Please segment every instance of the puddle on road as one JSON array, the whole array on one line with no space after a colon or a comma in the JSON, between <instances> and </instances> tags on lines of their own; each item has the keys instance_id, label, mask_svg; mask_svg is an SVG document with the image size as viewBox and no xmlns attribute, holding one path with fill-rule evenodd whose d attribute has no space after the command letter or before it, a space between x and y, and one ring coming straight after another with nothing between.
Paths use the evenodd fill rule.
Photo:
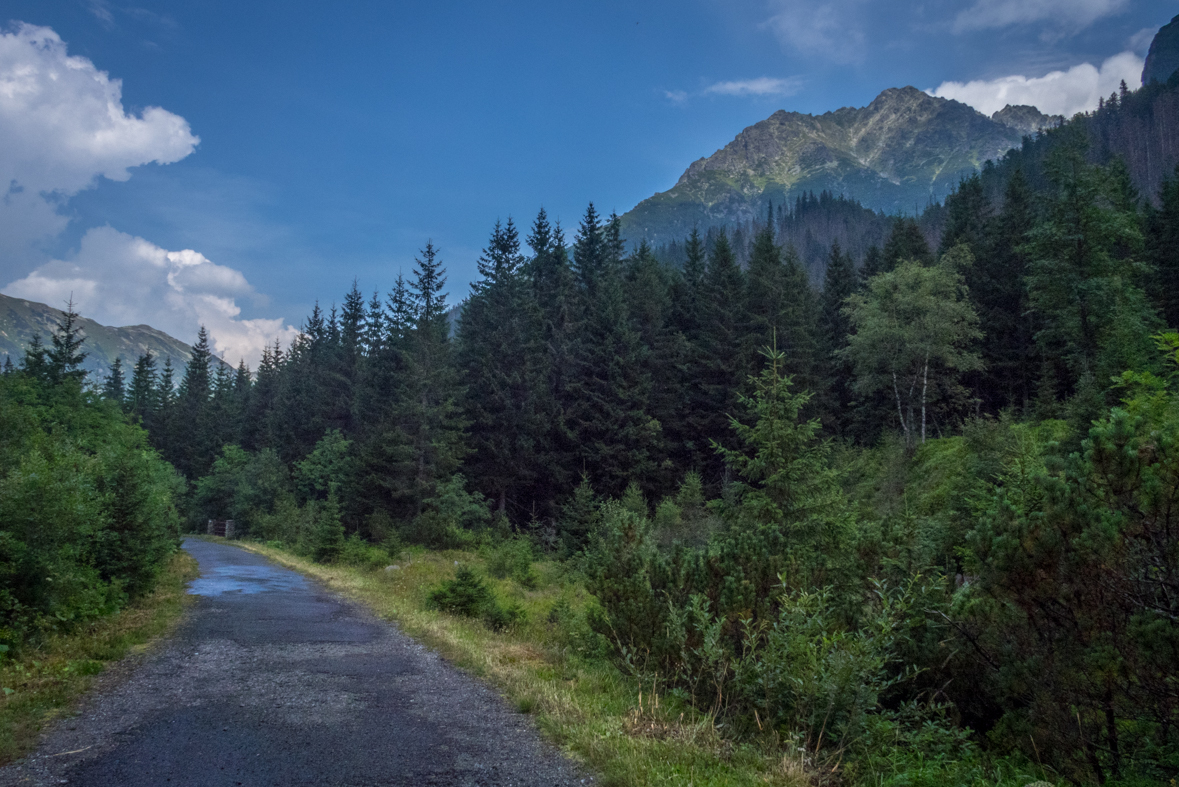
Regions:
<instances>
[{"instance_id":1,"label":"puddle on road","mask_svg":"<svg viewBox=\"0 0 1179 787\"><path fill-rule=\"evenodd\" d=\"M278 591L306 589L308 583L300 574L269 566L238 566L219 566L188 584L188 593L203 596L219 596L226 593L240 593L247 594Z\"/></svg>"}]
</instances>

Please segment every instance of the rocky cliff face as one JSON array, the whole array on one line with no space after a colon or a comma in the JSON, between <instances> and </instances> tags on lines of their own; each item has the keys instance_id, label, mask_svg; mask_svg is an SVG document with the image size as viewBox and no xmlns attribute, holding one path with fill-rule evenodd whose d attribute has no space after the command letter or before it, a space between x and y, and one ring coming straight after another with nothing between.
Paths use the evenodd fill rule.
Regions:
<instances>
[{"instance_id":1,"label":"rocky cliff face","mask_svg":"<svg viewBox=\"0 0 1179 787\"><path fill-rule=\"evenodd\" d=\"M128 381L131 369L140 355L150 351L157 357L157 368L162 367L165 358L170 358L179 375L192 355L190 346L156 329L143 325L114 328L101 325L83 317L80 323L82 333L86 338L83 348L88 354L83 366L99 379L104 377L117 357L122 357ZM40 335L44 344L49 345L54 328L63 315L61 311L43 304L0 295L0 365L7 354L17 365L23 357L25 348L35 335Z\"/></svg>"},{"instance_id":2,"label":"rocky cliff face","mask_svg":"<svg viewBox=\"0 0 1179 787\"><path fill-rule=\"evenodd\" d=\"M1142 84L1146 85L1153 81L1164 83L1179 69L1179 16L1175 16L1171 22L1160 29L1153 40L1145 62L1144 70L1142 76Z\"/></svg>"},{"instance_id":3,"label":"rocky cliff face","mask_svg":"<svg viewBox=\"0 0 1179 787\"><path fill-rule=\"evenodd\" d=\"M645 239L657 243L684 237L694 225L704 228L744 220L764 212L767 202L782 204L807 191L827 191L857 199L867 207L891 213L911 213L948 194L964 175L974 172L986 161L1021 143L1022 130L991 119L957 101L932 97L913 87L886 90L865 108L845 108L817 116L781 111L741 132L730 144L710 157L693 162L672 189L649 198L623 217L624 231L631 242Z\"/></svg>"},{"instance_id":4,"label":"rocky cliff face","mask_svg":"<svg viewBox=\"0 0 1179 787\"><path fill-rule=\"evenodd\" d=\"M1061 125L1065 120L1063 116L1057 115L1046 115L1033 106L1009 104L1002 109L996 112L991 116L992 120L1017 131L1024 135L1032 135L1044 129L1051 128Z\"/></svg>"}]
</instances>

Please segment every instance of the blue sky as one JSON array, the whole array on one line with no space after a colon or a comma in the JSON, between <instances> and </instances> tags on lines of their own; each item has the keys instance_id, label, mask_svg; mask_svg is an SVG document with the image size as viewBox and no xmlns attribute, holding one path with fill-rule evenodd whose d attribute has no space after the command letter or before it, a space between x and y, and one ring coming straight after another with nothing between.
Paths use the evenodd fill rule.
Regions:
<instances>
[{"instance_id":1,"label":"blue sky","mask_svg":"<svg viewBox=\"0 0 1179 787\"><path fill-rule=\"evenodd\" d=\"M6 47L0 58L0 171L11 184L0 211L0 290L49 301L74 291L84 311L105 322L150 322L187 340L196 321L208 322L225 355L253 355L266 333L288 337L315 301L337 302L356 276L365 292L384 291L430 237L449 266L451 299L465 295L480 249L497 217L528 224L542 205L572 230L588 201L620 213L673 184L690 162L725 145L742 129L781 108L816 113L865 104L887 87L912 85L987 107L1009 93L1031 103L1069 102L1067 110L1081 109L1093 86L1137 69L1153 32L1179 12L1179 0L933 0L921 2L771 0L496 4L183 0L5 0ZM68 58L67 79L30 80L26 94L44 93L5 107L5 76L26 67L48 76ZM70 127L91 111L106 147L74 151ZM117 103L118 123L99 129Z\"/></svg>"}]
</instances>

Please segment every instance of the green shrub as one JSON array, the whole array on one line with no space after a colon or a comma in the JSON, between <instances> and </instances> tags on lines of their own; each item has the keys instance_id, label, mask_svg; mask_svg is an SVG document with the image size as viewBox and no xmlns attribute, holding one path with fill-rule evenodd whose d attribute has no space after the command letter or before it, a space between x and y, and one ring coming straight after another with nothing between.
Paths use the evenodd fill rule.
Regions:
<instances>
[{"instance_id":1,"label":"green shrub","mask_svg":"<svg viewBox=\"0 0 1179 787\"><path fill-rule=\"evenodd\" d=\"M531 590L537 586L538 578L532 567L534 556L531 542L526 538L517 536L502 541L486 550L487 570L490 575L498 579L511 578L523 587Z\"/></svg>"},{"instance_id":2,"label":"green shrub","mask_svg":"<svg viewBox=\"0 0 1179 787\"><path fill-rule=\"evenodd\" d=\"M354 532L345 539L338 555L338 562L348 565L371 569L381 568L390 562L390 554L384 549L370 544Z\"/></svg>"},{"instance_id":3,"label":"green shrub","mask_svg":"<svg viewBox=\"0 0 1179 787\"><path fill-rule=\"evenodd\" d=\"M502 630L516 623L524 621L525 616L523 610L516 605L501 606L491 588L468 567L463 567L458 570L454 579L445 581L429 595L429 603L436 608L451 614L480 619L492 630Z\"/></svg>"}]
</instances>

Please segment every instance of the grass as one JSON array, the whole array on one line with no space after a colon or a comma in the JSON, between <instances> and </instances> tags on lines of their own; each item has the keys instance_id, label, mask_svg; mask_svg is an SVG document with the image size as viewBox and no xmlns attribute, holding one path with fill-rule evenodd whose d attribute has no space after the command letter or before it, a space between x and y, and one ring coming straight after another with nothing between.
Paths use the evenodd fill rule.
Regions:
<instances>
[{"instance_id":1,"label":"grass","mask_svg":"<svg viewBox=\"0 0 1179 787\"><path fill-rule=\"evenodd\" d=\"M179 621L184 608L192 598L185 594L185 584L198 575L196 560L179 550L162 572L155 591L116 614L90 623L63 634L51 634L35 647L25 649L14 658L0 662L0 686L4 695L0 703L0 765L10 762L33 748L45 723L72 710L76 701L108 663L145 649L152 640L170 632Z\"/></svg>"},{"instance_id":2,"label":"grass","mask_svg":"<svg viewBox=\"0 0 1179 787\"><path fill-rule=\"evenodd\" d=\"M403 632L440 653L448 661L494 686L517 711L533 715L541 732L598 773L607 785L734 785L777 785L795 787L811 783L800 766L771 745L734 744L720 736L710 720L626 676L591 652L595 642L584 626L584 612L593 601L581 585L558 564L547 560L535 564L534 588L525 588L512 579L487 579L501 600L522 606L527 621L495 633L477 620L452 616L430 608L427 594L444 580L452 579L460 564L482 570L485 560L475 553L408 551L397 561L398 570L389 571L316 564L271 546L243 543L244 547L310 576L373 610L378 616L397 622Z\"/></svg>"}]
</instances>

